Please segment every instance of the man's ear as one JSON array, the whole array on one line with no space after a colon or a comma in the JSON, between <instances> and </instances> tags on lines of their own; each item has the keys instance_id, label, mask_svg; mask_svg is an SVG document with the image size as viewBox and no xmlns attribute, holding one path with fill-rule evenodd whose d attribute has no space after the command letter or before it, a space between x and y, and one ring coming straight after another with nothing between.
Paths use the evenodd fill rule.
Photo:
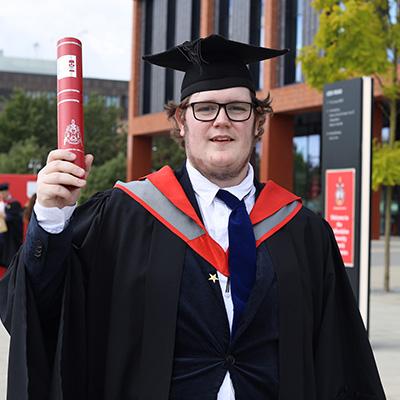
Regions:
<instances>
[{"instance_id":1,"label":"man's ear","mask_svg":"<svg viewBox=\"0 0 400 400\"><path fill-rule=\"evenodd\" d=\"M258 132L259 128L260 128L261 116L255 113L255 126L256 130L254 131Z\"/></svg>"},{"instance_id":2,"label":"man's ear","mask_svg":"<svg viewBox=\"0 0 400 400\"><path fill-rule=\"evenodd\" d=\"M175 112L175 119L177 123L180 130L180 134L183 138L184 134L184 110L178 107Z\"/></svg>"}]
</instances>

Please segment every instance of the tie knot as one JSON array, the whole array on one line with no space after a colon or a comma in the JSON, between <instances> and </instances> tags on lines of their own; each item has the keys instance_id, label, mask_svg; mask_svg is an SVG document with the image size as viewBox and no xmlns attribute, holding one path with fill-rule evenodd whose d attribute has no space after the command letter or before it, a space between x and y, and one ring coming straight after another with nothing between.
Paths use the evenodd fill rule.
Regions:
<instances>
[{"instance_id":1,"label":"tie knot","mask_svg":"<svg viewBox=\"0 0 400 400\"><path fill-rule=\"evenodd\" d=\"M244 201L239 200L236 196L225 190L220 189L217 193L216 196L222 200L227 206L233 210L241 206L245 208Z\"/></svg>"}]
</instances>

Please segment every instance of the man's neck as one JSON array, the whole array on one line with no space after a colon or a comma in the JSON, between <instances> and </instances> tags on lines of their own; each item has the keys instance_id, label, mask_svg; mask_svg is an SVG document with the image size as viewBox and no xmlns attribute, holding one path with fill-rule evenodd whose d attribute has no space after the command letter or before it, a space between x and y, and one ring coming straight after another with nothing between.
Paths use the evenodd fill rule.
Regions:
<instances>
[{"instance_id":1,"label":"man's neck","mask_svg":"<svg viewBox=\"0 0 400 400\"><path fill-rule=\"evenodd\" d=\"M249 162L247 170L244 170L242 174L237 176L225 179L219 179L216 177L208 176L203 173L198 169L187 159L186 161L186 165L193 169L197 174L201 175L204 179L220 188L229 188L241 185L251 174L251 183L254 179L254 172L253 168Z\"/></svg>"}]
</instances>

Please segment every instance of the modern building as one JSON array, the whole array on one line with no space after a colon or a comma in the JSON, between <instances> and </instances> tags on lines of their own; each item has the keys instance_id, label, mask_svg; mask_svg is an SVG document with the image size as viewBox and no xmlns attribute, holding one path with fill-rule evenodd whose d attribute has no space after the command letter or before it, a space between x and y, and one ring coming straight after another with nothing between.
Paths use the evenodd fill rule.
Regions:
<instances>
[{"instance_id":1,"label":"modern building","mask_svg":"<svg viewBox=\"0 0 400 400\"><path fill-rule=\"evenodd\" d=\"M142 55L159 52L182 42L217 33L231 39L272 48L290 48L291 52L285 56L249 67L258 86L258 96L266 96L270 91L273 101L274 117L268 119L258 152L260 162L255 167L261 181L270 179L302 196L305 203L317 212L321 212L320 193L321 130L322 126L322 94L312 89L305 83L300 66L295 64L299 49L312 43L318 28L318 18L309 0L133 0L132 71L129 96L128 179L135 179L151 172L152 136L167 135L171 127L163 112L163 104L169 99L178 100L182 73L150 65L141 60ZM387 124L381 111L382 95L375 86L373 112L373 137L381 138L382 130ZM380 212L381 192L372 192L372 238L379 237L381 221Z\"/></svg>"},{"instance_id":2,"label":"modern building","mask_svg":"<svg viewBox=\"0 0 400 400\"><path fill-rule=\"evenodd\" d=\"M0 111L1 113L5 105L1 97L9 98L13 92L15 88L20 88L29 93L47 93L56 95L57 89L57 61L36 59L30 59L11 57L5 57L0 49ZM85 96L91 93L95 92L106 98L109 105L113 104L124 109L123 119L127 119L128 104L129 82L120 80L111 80L88 78L83 78L83 90Z\"/></svg>"}]
</instances>

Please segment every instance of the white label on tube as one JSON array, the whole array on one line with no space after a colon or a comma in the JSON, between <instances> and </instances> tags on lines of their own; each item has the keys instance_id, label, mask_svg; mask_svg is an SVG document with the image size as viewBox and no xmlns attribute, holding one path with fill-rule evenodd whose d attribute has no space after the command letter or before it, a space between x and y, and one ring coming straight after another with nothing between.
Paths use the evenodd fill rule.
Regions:
<instances>
[{"instance_id":1,"label":"white label on tube","mask_svg":"<svg viewBox=\"0 0 400 400\"><path fill-rule=\"evenodd\" d=\"M65 56L60 56L57 60L57 78L60 79L71 77L76 78L77 76L76 56L74 55L63 55Z\"/></svg>"}]
</instances>

